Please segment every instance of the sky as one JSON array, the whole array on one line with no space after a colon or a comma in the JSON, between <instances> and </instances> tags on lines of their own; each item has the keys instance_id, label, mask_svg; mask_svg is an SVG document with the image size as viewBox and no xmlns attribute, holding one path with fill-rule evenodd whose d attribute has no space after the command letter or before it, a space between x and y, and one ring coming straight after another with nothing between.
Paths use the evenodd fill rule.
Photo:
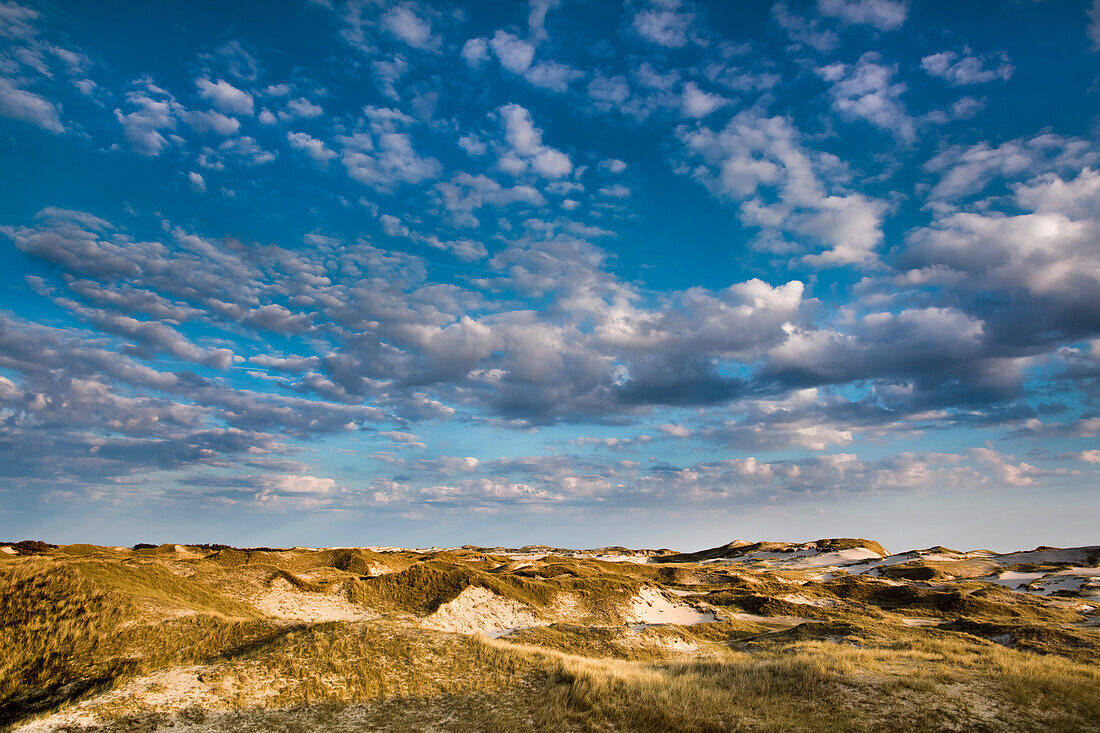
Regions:
<instances>
[{"instance_id":1,"label":"sky","mask_svg":"<svg viewBox=\"0 0 1100 733\"><path fill-rule=\"evenodd\" d=\"M819 0L815 2L291 0L283 2L0 2L0 538L116 544L169 541L280 545L612 545L697 549L734 540L867 536L896 551L939 544L1000 550L1100 543L1100 3L1063 0L969 3L926 0Z\"/></svg>"}]
</instances>

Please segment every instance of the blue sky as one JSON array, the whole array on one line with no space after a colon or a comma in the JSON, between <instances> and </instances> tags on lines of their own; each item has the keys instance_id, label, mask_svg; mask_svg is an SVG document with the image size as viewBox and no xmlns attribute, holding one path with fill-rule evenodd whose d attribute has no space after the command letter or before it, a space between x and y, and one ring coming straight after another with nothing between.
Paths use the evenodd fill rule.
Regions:
<instances>
[{"instance_id":1,"label":"blue sky","mask_svg":"<svg viewBox=\"0 0 1100 733\"><path fill-rule=\"evenodd\" d=\"M266 3L4 3L0 19L0 535L74 542L215 541L242 544L550 544L700 547L733 540L868 536L896 550L937 544L998 549L1095 543L1100 469L1100 6L1087 2L950 3L885 0L705 4L676 0L439 3L373 0Z\"/></svg>"}]
</instances>

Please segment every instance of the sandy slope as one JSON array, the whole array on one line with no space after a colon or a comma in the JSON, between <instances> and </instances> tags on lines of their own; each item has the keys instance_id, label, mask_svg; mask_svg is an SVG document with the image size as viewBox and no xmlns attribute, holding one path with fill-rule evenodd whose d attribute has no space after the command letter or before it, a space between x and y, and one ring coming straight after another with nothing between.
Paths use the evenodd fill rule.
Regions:
<instances>
[{"instance_id":1,"label":"sandy slope","mask_svg":"<svg viewBox=\"0 0 1100 733\"><path fill-rule=\"evenodd\" d=\"M633 625L669 624L690 625L717 621L717 615L711 611L705 611L678 601L671 600L657 588L647 586L640 589L639 593L632 598L630 607L626 614L628 622Z\"/></svg>"},{"instance_id":2,"label":"sandy slope","mask_svg":"<svg viewBox=\"0 0 1100 733\"><path fill-rule=\"evenodd\" d=\"M312 622L341 621L359 621L376 618L377 614L371 613L338 596L321 593L300 591L283 578L276 578L262 594L250 599L251 604L267 615L279 619Z\"/></svg>"},{"instance_id":3,"label":"sandy slope","mask_svg":"<svg viewBox=\"0 0 1100 733\"><path fill-rule=\"evenodd\" d=\"M544 621L535 616L527 606L477 586L470 586L463 590L457 597L441 606L422 622L423 626L437 630L469 634L484 633L490 636L499 636L514 629L545 625Z\"/></svg>"}]
</instances>

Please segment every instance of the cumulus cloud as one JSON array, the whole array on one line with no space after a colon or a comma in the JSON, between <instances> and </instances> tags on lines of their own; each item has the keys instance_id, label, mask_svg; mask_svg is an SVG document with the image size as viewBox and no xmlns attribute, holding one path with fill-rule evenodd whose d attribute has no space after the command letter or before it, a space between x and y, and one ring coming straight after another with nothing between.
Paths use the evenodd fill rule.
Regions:
<instances>
[{"instance_id":1,"label":"cumulus cloud","mask_svg":"<svg viewBox=\"0 0 1100 733\"><path fill-rule=\"evenodd\" d=\"M926 56L921 61L922 68L931 75L942 78L954 85L969 85L985 83L997 80L1007 81L1012 75L1014 68L1005 54L975 56L965 48L962 55L952 51L946 51Z\"/></svg>"},{"instance_id":2,"label":"cumulus cloud","mask_svg":"<svg viewBox=\"0 0 1100 733\"><path fill-rule=\"evenodd\" d=\"M1077 332L1098 316L1097 305L1100 301L1100 267L1095 256L1095 243L1100 237L1100 173L1086 167L1076 177L1067 180L1052 172L1015 186L1013 197L1024 213L1011 214L961 211L943 214L930 226L911 232L904 262L930 282L950 282L952 274L965 276L953 281L953 286L1024 295L1035 300L1030 309L1033 313L1029 320L1045 323L1045 328L1060 332ZM1019 316L1012 308L1005 329Z\"/></svg>"},{"instance_id":3,"label":"cumulus cloud","mask_svg":"<svg viewBox=\"0 0 1100 733\"><path fill-rule=\"evenodd\" d=\"M834 109L844 117L851 119L861 119L890 132L901 142L912 143L916 138L915 126L900 98L908 87L903 83L893 81L897 67L882 65L880 55L875 52L867 52L853 65L837 63L826 66L818 70L819 75L831 84L830 93Z\"/></svg>"},{"instance_id":4,"label":"cumulus cloud","mask_svg":"<svg viewBox=\"0 0 1100 733\"><path fill-rule=\"evenodd\" d=\"M549 89L556 92L564 92L568 90L569 83L584 76L583 72L566 65L553 61L540 61L529 68L524 75L525 79L534 86Z\"/></svg>"},{"instance_id":5,"label":"cumulus cloud","mask_svg":"<svg viewBox=\"0 0 1100 733\"><path fill-rule=\"evenodd\" d=\"M796 44L808 46L822 53L831 51L836 48L839 42L839 38L836 32L830 29L824 28L818 19L802 15L791 11L786 2L781 0L772 6L772 16L792 41Z\"/></svg>"},{"instance_id":6,"label":"cumulus cloud","mask_svg":"<svg viewBox=\"0 0 1100 733\"><path fill-rule=\"evenodd\" d=\"M436 158L420 156L414 149L411 136L408 132L401 131L413 121L395 109L367 108L366 113L370 130L336 137L341 146L340 156L349 176L355 180L380 190L389 190L400 184L410 184L439 177L443 168Z\"/></svg>"},{"instance_id":7,"label":"cumulus cloud","mask_svg":"<svg viewBox=\"0 0 1100 733\"><path fill-rule=\"evenodd\" d=\"M568 155L542 143L542 131L535 126L528 110L518 104L508 104L498 110L504 130L504 138L509 150L501 158L502 167L511 172L520 173L529 168L544 178L560 178L570 174L574 168Z\"/></svg>"},{"instance_id":8,"label":"cumulus cloud","mask_svg":"<svg viewBox=\"0 0 1100 733\"><path fill-rule=\"evenodd\" d=\"M678 48L687 45L692 39L692 24L695 18L695 14L669 9L658 8L636 12L633 19L633 26L636 32L643 38L655 44L671 48Z\"/></svg>"},{"instance_id":9,"label":"cumulus cloud","mask_svg":"<svg viewBox=\"0 0 1100 733\"><path fill-rule=\"evenodd\" d=\"M894 30L903 25L908 14L909 4L907 0L818 0L818 11L825 16L836 17L847 23L870 25L881 31Z\"/></svg>"},{"instance_id":10,"label":"cumulus cloud","mask_svg":"<svg viewBox=\"0 0 1100 733\"><path fill-rule=\"evenodd\" d=\"M472 213L486 205L502 207L517 203L535 207L545 206L547 200L537 189L526 185L519 185L508 187L484 175L474 175L462 173L456 175L449 181L437 184L435 188L443 207L457 223L466 226L478 226L478 221Z\"/></svg>"},{"instance_id":11,"label":"cumulus cloud","mask_svg":"<svg viewBox=\"0 0 1100 733\"><path fill-rule=\"evenodd\" d=\"M703 118L725 105L729 104L729 100L720 95L708 93L702 90L693 82L689 82L683 87L681 109L684 116L694 118Z\"/></svg>"},{"instance_id":12,"label":"cumulus cloud","mask_svg":"<svg viewBox=\"0 0 1100 733\"><path fill-rule=\"evenodd\" d=\"M176 111L180 108L171 95L147 80L141 84L143 88L127 93L126 98L131 110L125 114L119 109L114 110L115 117L123 127L124 135L134 151L143 155L152 156L158 155L168 144L168 140L161 131L174 130L176 126Z\"/></svg>"},{"instance_id":13,"label":"cumulus cloud","mask_svg":"<svg viewBox=\"0 0 1100 733\"><path fill-rule=\"evenodd\" d=\"M170 197L153 217L131 196L115 222L53 206L0 231L35 272L12 286L13 313L0 313L0 443L9 457L0 472L20 485L120 487L158 470L201 499L320 510L370 505L392 512L473 507L484 512L596 506L734 506L868 489L1046 487L1078 479L1047 464L1060 460L1083 472L1099 464L1084 442L1098 431L1092 388L1100 382L1100 279L1094 248L1100 237L1100 155L1092 138L1065 125L1010 139L948 122L999 108L1000 81L1029 84L1005 54L934 44L900 66L874 52L822 59L845 44L909 26L908 3L897 0L828 0L770 5L768 36L746 43L720 39L696 4L665 0L629 4L616 32L592 40L564 15L584 10L539 0L491 26L412 0L349 0L333 10L348 47L330 49L331 64L296 66L280 79L261 49L216 40L188 62L184 85L167 90L144 76L119 90L90 56L51 43L44 11L0 3L0 115L69 136L53 143L165 158L139 164L167 169L165 195L218 207L216 217L185 217ZM490 446L476 456L427 455L432 440L450 430L522 431L554 454L499 458ZM1040 445L1017 457L971 443L950 454L914 450L930 431L981 426ZM353 432L376 453L364 455L370 482L318 467L331 459L302 441ZM278 204L263 232L237 217L233 237L209 236L177 226L255 211L258 197ZM705 186L718 203L684 209L668 171ZM387 102L356 114L347 94L364 86ZM84 117L100 105L117 124L110 135ZM867 147L856 144L866 125L888 132ZM918 146L919 131L944 124L938 139ZM37 303L52 314L49 326L31 322ZM653 238L677 247L675 268ZM803 105L800 85L825 92Z\"/></svg>"},{"instance_id":14,"label":"cumulus cloud","mask_svg":"<svg viewBox=\"0 0 1100 733\"><path fill-rule=\"evenodd\" d=\"M982 142L972 145L951 145L934 156L923 166L940 178L928 195L931 204L941 209L956 207L974 195L983 191L997 178L1014 182L1040 174L1073 172L1100 162L1100 153L1086 140L1046 133L1030 138L1021 138L1007 141L995 146Z\"/></svg>"},{"instance_id":15,"label":"cumulus cloud","mask_svg":"<svg viewBox=\"0 0 1100 733\"><path fill-rule=\"evenodd\" d=\"M287 112L292 116L300 118L309 119L315 118L321 116L324 111L322 107L305 98L297 98L287 102Z\"/></svg>"},{"instance_id":16,"label":"cumulus cloud","mask_svg":"<svg viewBox=\"0 0 1100 733\"><path fill-rule=\"evenodd\" d=\"M500 63L504 68L514 73L519 74L526 72L533 62L535 51L534 45L502 30L497 30L489 44Z\"/></svg>"},{"instance_id":17,"label":"cumulus cloud","mask_svg":"<svg viewBox=\"0 0 1100 733\"><path fill-rule=\"evenodd\" d=\"M219 111L225 114L233 114L249 116L253 115L253 97L249 94L220 79L216 82L212 82L207 78L198 78L195 83L199 91L199 96L208 101Z\"/></svg>"},{"instance_id":18,"label":"cumulus cloud","mask_svg":"<svg viewBox=\"0 0 1100 733\"><path fill-rule=\"evenodd\" d=\"M764 118L753 112L741 112L719 132L704 128L683 131L681 139L691 159L703 161L704 165L692 169L692 175L704 183L717 195L739 201L739 216L746 225L760 227L763 244L785 250L793 249L785 240L788 233L820 242L828 248L823 252L809 256L806 261L818 264L849 264L872 261L873 251L882 239L881 222L886 206L857 192L844 192L838 181L828 186L824 176L842 180L834 160L814 153L803 146L800 133L787 118ZM764 191L775 191L775 198L764 197Z\"/></svg>"},{"instance_id":19,"label":"cumulus cloud","mask_svg":"<svg viewBox=\"0 0 1100 733\"><path fill-rule=\"evenodd\" d=\"M431 22L422 9L412 2L403 2L388 9L381 17L380 24L383 29L409 46L423 50L432 51L438 51L442 41L440 37L432 33Z\"/></svg>"},{"instance_id":20,"label":"cumulus cloud","mask_svg":"<svg viewBox=\"0 0 1100 733\"><path fill-rule=\"evenodd\" d=\"M461 51L461 55L468 65L474 67L478 67L489 60L489 44L485 38L472 38L465 42Z\"/></svg>"},{"instance_id":21,"label":"cumulus cloud","mask_svg":"<svg viewBox=\"0 0 1100 733\"><path fill-rule=\"evenodd\" d=\"M297 132L288 132L287 137L289 144L294 148L301 150L305 152L318 163L325 163L333 158L337 157L337 153L327 148L321 140L316 139L305 133Z\"/></svg>"}]
</instances>

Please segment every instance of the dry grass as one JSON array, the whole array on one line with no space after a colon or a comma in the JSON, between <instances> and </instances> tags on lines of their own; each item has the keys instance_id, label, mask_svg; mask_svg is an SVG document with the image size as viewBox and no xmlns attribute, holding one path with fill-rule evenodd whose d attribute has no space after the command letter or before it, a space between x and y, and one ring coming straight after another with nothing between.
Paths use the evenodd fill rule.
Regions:
<instances>
[{"instance_id":1,"label":"dry grass","mask_svg":"<svg viewBox=\"0 0 1100 733\"><path fill-rule=\"evenodd\" d=\"M42 556L0 558L0 724L47 719L37 730L213 730L776 731L1077 731L1100 730L1100 629L1083 627L1081 611L982 583L890 582L857 576L814 582L802 574L678 564L640 565L551 557L522 567L505 557L466 550L425 555L350 550L177 552L169 546L130 552L71 545ZM497 640L425 630L418 621L470 586L480 586L529 606L556 623ZM621 625L622 607L642 584L684 589L730 612L810 618L792 629L766 619L632 630ZM384 618L362 622L290 623L266 617L246 600L280 578L292 594L334 593ZM911 628L903 622L914 616L938 625ZM564 593L577 601L571 612L559 603ZM380 562L393 572L368 578Z\"/></svg>"}]
</instances>

